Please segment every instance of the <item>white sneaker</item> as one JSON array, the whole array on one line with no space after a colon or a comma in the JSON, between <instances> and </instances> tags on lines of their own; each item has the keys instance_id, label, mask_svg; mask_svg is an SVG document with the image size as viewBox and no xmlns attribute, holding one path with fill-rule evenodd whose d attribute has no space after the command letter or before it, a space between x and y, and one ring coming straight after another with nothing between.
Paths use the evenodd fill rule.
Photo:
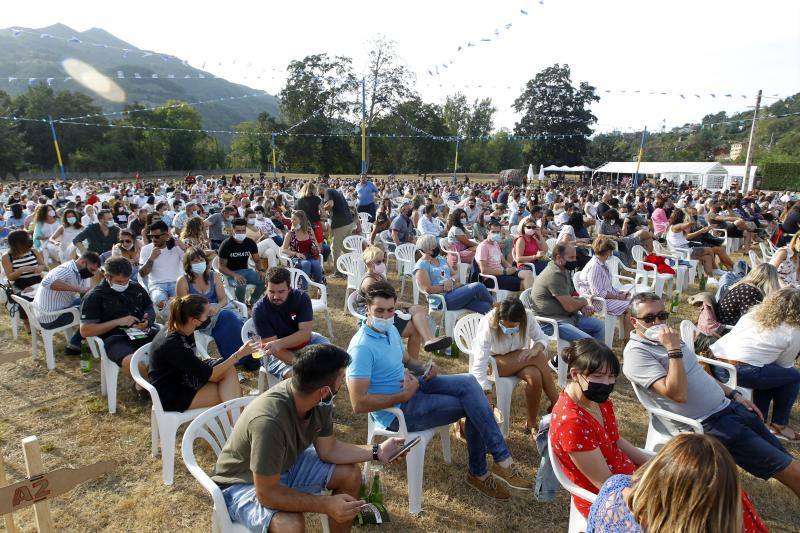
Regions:
<instances>
[{"instance_id":1,"label":"white sneaker","mask_svg":"<svg viewBox=\"0 0 800 533\"><path fill-rule=\"evenodd\" d=\"M708 277L706 281L707 284L719 285L719 280L715 278L711 277Z\"/></svg>"},{"instance_id":2,"label":"white sneaker","mask_svg":"<svg viewBox=\"0 0 800 533\"><path fill-rule=\"evenodd\" d=\"M498 426L504 423L504 417L501 411L496 407L494 409L494 417Z\"/></svg>"}]
</instances>

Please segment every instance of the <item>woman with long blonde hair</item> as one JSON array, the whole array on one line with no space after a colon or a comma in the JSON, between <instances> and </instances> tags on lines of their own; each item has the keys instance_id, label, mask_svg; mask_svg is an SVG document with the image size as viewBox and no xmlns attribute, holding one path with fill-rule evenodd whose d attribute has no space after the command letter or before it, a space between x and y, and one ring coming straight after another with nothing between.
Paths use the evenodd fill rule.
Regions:
<instances>
[{"instance_id":1,"label":"woman with long blonde hair","mask_svg":"<svg viewBox=\"0 0 800 533\"><path fill-rule=\"evenodd\" d=\"M741 318L733 329L709 348L718 360L736 365L737 385L753 389L753 402L763 415L765 423L769 420L769 407L773 406L772 421L769 429L778 439L793 442L800 442L800 431L788 426L791 409L800 391L800 371L793 365L800 350L800 289L787 287L773 292Z\"/></svg>"},{"instance_id":2,"label":"woman with long blonde hair","mask_svg":"<svg viewBox=\"0 0 800 533\"><path fill-rule=\"evenodd\" d=\"M770 263L778 269L778 274L781 281L782 285L800 288L800 233L798 231L787 245L777 250L771 259Z\"/></svg>"},{"instance_id":3,"label":"woman with long blonde hair","mask_svg":"<svg viewBox=\"0 0 800 533\"><path fill-rule=\"evenodd\" d=\"M655 533L670 532L693 533L740 533L767 530L755 511L747 496L742 490L735 463L727 449L715 438L701 434L685 433L675 437L663 447L657 455L646 463L632 475L612 475L603 485L589 513L587 531L600 532L644 532Z\"/></svg>"},{"instance_id":4,"label":"woman with long blonde hair","mask_svg":"<svg viewBox=\"0 0 800 533\"><path fill-rule=\"evenodd\" d=\"M742 279L731 286L718 303L716 316L722 324L733 325L754 306L762 302L765 297L781 288L777 270L772 264L762 263L754 268Z\"/></svg>"}]
</instances>

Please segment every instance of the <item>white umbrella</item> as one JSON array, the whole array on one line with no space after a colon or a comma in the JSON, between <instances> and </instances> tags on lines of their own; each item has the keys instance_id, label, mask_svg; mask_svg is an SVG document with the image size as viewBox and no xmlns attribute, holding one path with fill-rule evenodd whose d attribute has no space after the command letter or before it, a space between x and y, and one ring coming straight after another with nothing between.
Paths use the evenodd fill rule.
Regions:
<instances>
[{"instance_id":1,"label":"white umbrella","mask_svg":"<svg viewBox=\"0 0 800 533\"><path fill-rule=\"evenodd\" d=\"M534 175L533 166L531 162L529 165L529 167L527 172L527 176L528 180L532 180Z\"/></svg>"},{"instance_id":2,"label":"white umbrella","mask_svg":"<svg viewBox=\"0 0 800 533\"><path fill-rule=\"evenodd\" d=\"M545 179L544 169L543 165L540 164L540 168L538 176L538 178L540 181L544 181Z\"/></svg>"}]
</instances>

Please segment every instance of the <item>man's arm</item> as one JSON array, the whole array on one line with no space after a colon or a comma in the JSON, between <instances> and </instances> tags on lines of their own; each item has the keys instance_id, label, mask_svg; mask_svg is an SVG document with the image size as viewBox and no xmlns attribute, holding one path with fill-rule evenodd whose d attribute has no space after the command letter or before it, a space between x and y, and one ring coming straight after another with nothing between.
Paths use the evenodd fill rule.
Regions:
<instances>
[{"instance_id":1,"label":"man's arm","mask_svg":"<svg viewBox=\"0 0 800 533\"><path fill-rule=\"evenodd\" d=\"M79 328L81 336L85 338L92 336L101 336L118 327L127 327L131 326L139 320L135 317L129 315L127 316L101 323L81 323Z\"/></svg>"},{"instance_id":2,"label":"man's arm","mask_svg":"<svg viewBox=\"0 0 800 533\"><path fill-rule=\"evenodd\" d=\"M273 353L277 350L293 348L305 344L310 340L313 327L313 322L302 322L298 323L298 331L288 336L281 338L277 338L265 344L264 349Z\"/></svg>"},{"instance_id":3,"label":"man's arm","mask_svg":"<svg viewBox=\"0 0 800 533\"><path fill-rule=\"evenodd\" d=\"M338 522L343 522L353 519L357 514L359 509L365 502L354 498L347 494L339 494L328 496L306 494L280 484L280 473L268 476L253 473L254 484L256 497L262 506L280 511L300 513L311 512L322 512Z\"/></svg>"},{"instance_id":4,"label":"man's arm","mask_svg":"<svg viewBox=\"0 0 800 533\"><path fill-rule=\"evenodd\" d=\"M568 313L573 313L578 311L586 306L591 305L591 303L588 298L578 298L570 296L566 296L552 295L559 303L564 309Z\"/></svg>"},{"instance_id":5,"label":"man's arm","mask_svg":"<svg viewBox=\"0 0 800 533\"><path fill-rule=\"evenodd\" d=\"M670 358L669 361L666 376L652 383L650 387L656 393L678 403L686 403L688 400L688 385L686 372L682 357L678 358ZM673 332L672 335L667 334L666 329L662 331L660 339L668 352L681 349L679 337ZM665 344L666 338L672 336L677 337L679 340L670 339L669 344Z\"/></svg>"},{"instance_id":6,"label":"man's arm","mask_svg":"<svg viewBox=\"0 0 800 533\"><path fill-rule=\"evenodd\" d=\"M70 292L84 294L91 290L87 287L74 286L63 281L59 280L55 280L50 284L49 288L54 291L66 292Z\"/></svg>"},{"instance_id":7,"label":"man's arm","mask_svg":"<svg viewBox=\"0 0 800 533\"><path fill-rule=\"evenodd\" d=\"M411 398L419 386L419 382L407 372L405 378L401 392L394 394L372 394L368 393L368 388L371 380L368 378L347 378L348 391L354 413L368 413L388 408L404 402ZM412 385L411 381L417 385Z\"/></svg>"}]
</instances>

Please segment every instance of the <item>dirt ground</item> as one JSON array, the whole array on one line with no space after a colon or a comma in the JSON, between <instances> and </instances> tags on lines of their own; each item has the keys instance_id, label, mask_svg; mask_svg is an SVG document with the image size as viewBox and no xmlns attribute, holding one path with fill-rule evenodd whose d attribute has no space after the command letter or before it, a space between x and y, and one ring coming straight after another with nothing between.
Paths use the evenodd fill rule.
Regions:
<instances>
[{"instance_id":1,"label":"dirt ground","mask_svg":"<svg viewBox=\"0 0 800 533\"><path fill-rule=\"evenodd\" d=\"M55 523L59 531L208 531L210 527L211 499L183 466L179 450L176 457L174 486L161 484L161 460L150 456L150 404L139 402L128 380L120 376L117 414L109 416L105 399L100 393L98 365L88 375L80 372L78 358L63 356L64 337L57 337L57 367L47 372L40 347L38 360L25 359L0 366L0 441L9 479L22 480L25 472L20 439L35 434L42 444L44 468L75 467L109 459L119 462L118 468L104 477L84 484L50 502ZM393 522L372 529L386 531L472 531L485 528L495 531L565 531L568 520L568 496L563 489L553 502L538 503L532 493L516 493L510 502L502 503L485 498L464 483L467 460L465 446L453 439L453 465L444 465L439 444L434 440L427 450L424 477L423 512L415 517L408 513L405 466L395 464L385 469L386 500ZM798 531L800 504L791 492L775 481L765 482L742 472L743 484L760 514L772 531ZM643 447L648 418L623 376L612 395L622 436ZM524 402L519 388L514 395L509 446L513 455L533 477L540 459L529 439L522 433ZM353 414L345 390L336 397L336 435L345 442L364 443L366 439L366 416ZM356 328L355 320L342 310L345 282L329 278L329 294L336 344L346 347ZM30 350L30 338L23 330L17 340L12 339L8 317L4 312L0 321L0 344L4 351ZM467 372L466 356L458 360L437 357L437 362L445 373ZM15 514L15 523L24 531L34 531L32 508ZM683 318L696 319L696 314L685 301L673 320L676 325ZM245 391L256 387L255 374L246 374ZM326 333L324 319L316 319L315 330ZM797 404L793 410L792 425L800 426ZM318 523L311 518L308 530L319 530ZM621 345L618 341L614 350L621 356ZM798 457L797 446L791 452Z\"/></svg>"}]
</instances>

